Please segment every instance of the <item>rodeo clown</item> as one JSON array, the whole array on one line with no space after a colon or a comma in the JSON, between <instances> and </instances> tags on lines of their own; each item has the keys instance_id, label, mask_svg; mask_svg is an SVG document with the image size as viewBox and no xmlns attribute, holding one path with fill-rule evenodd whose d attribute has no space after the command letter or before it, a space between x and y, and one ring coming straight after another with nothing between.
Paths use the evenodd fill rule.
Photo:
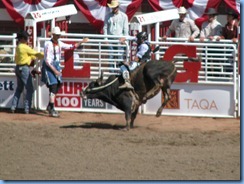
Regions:
<instances>
[{"instance_id":1,"label":"rodeo clown","mask_svg":"<svg viewBox=\"0 0 244 184\"><path fill-rule=\"evenodd\" d=\"M44 59L42 67L42 77L41 81L44 82L49 90L49 103L47 107L47 111L48 111L50 116L53 117L59 117L59 113L55 111L54 107L55 97L62 84L62 71L60 65L61 53L61 49L74 49L78 47L83 43L87 42L89 38L85 38L80 42L73 44L67 44L59 40L60 36L65 32L61 32L59 27L54 27L51 32L52 36L51 40L45 42L44 49Z\"/></svg>"},{"instance_id":2,"label":"rodeo clown","mask_svg":"<svg viewBox=\"0 0 244 184\"><path fill-rule=\"evenodd\" d=\"M141 64L139 63L147 62L150 60L151 56L151 47L149 42L148 41L148 34L145 32L140 32L135 36L137 37L120 38L120 42L123 43L124 43L126 39L137 42L137 52L134 61L131 61L128 66L129 70L132 71L137 67ZM130 75L128 70L126 66L124 66L128 64L123 63L120 68L123 77L125 81L125 82L123 85L119 86L119 89L125 89L123 88L130 89L134 89L130 82Z\"/></svg>"}]
</instances>

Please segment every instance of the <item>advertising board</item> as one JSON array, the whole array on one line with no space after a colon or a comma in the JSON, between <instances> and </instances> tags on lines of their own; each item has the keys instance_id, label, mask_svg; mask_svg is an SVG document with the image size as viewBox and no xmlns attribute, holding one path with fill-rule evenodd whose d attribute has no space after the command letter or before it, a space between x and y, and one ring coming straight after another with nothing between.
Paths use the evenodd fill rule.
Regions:
<instances>
[{"instance_id":1,"label":"advertising board","mask_svg":"<svg viewBox=\"0 0 244 184\"><path fill-rule=\"evenodd\" d=\"M15 76L1 76L0 81L0 107L3 108L10 108L11 106L13 96L17 86L17 81ZM25 93L25 90L24 92L20 98L18 107L22 108L24 103L23 102L23 97Z\"/></svg>"},{"instance_id":2,"label":"advertising board","mask_svg":"<svg viewBox=\"0 0 244 184\"><path fill-rule=\"evenodd\" d=\"M163 110L162 115L176 115L174 114L185 116L199 116L214 117L212 116L219 117L227 116L232 117L235 111L234 102L233 94L234 92L232 86L216 85L217 84L211 85L194 84L180 83L174 83L172 86L171 95L171 99L167 105ZM156 114L157 110L161 105L163 100L162 93L160 93L153 98L149 100L143 108L145 114Z\"/></svg>"}]
</instances>

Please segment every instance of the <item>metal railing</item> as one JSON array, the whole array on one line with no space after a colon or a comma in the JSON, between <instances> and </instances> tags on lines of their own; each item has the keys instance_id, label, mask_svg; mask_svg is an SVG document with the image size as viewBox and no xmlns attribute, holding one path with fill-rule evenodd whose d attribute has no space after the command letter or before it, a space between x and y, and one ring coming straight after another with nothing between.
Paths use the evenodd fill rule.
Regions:
<instances>
[{"instance_id":1,"label":"metal railing","mask_svg":"<svg viewBox=\"0 0 244 184\"><path fill-rule=\"evenodd\" d=\"M14 71L15 63L14 61L16 44L17 42L15 38L16 38L17 34L15 33L12 35L0 35L0 49L1 47L0 54L0 76L3 75L14 75Z\"/></svg>"},{"instance_id":2,"label":"metal railing","mask_svg":"<svg viewBox=\"0 0 244 184\"><path fill-rule=\"evenodd\" d=\"M182 44L197 47L197 56L202 58L202 63L201 61L202 68L199 74L199 81L204 82L215 82L213 81L222 82L234 81L233 69L235 64L238 69L237 62L238 55L237 44L229 40L222 40L218 42L207 42L201 43L197 38L195 42L189 42L185 39L179 38L167 38L167 41L151 42L152 46L156 45L160 45L160 50L155 55L158 60L162 59L166 51L170 46ZM85 34L75 34L67 33L61 40L65 42L74 42L81 41L85 37L91 38L88 43L84 43L82 49L78 49L74 51L75 58L74 63L74 68L81 68L84 63L91 63L91 78L96 78L102 69L104 71L105 77L114 73L119 73L119 62L130 61L130 43L122 44L119 43L119 37L108 35L106 40L103 35ZM8 41L9 45L5 44L0 46L1 47L8 50L5 54L0 53L0 74L9 75L13 75L15 63L14 64L14 59L16 44L16 33L11 36L0 36L0 41ZM44 42L51 38L37 38L37 47L38 51L43 51ZM176 55L174 58L185 60L187 56L181 55ZM182 62L178 62L176 65L179 71L183 69ZM121 48L116 51L108 49L111 45L116 48ZM111 59L112 55L114 59ZM62 62L64 61L62 57Z\"/></svg>"}]
</instances>

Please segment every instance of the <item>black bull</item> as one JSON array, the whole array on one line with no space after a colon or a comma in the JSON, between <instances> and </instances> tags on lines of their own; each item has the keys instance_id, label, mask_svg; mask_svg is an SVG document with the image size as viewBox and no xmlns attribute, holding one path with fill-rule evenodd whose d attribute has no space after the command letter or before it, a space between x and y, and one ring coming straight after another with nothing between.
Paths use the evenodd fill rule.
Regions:
<instances>
[{"instance_id":1,"label":"black bull","mask_svg":"<svg viewBox=\"0 0 244 184\"><path fill-rule=\"evenodd\" d=\"M142 103L146 103L147 100L153 97L157 94L162 90L164 98L163 102L157 111L156 115L158 118L161 114L163 109L167 103L170 99L170 87L173 82L175 78L177 73L176 68L173 62L159 61L155 61L153 60L143 64L132 72L131 73L131 82L134 88L134 91L130 90L122 89L117 88L124 82L122 76L111 75L106 81L103 81L103 74L95 81L91 82L81 93L81 97L91 99L96 98L104 101L113 105L119 109L125 112L126 128L129 129L129 122L130 124L130 128L133 128L133 124L138 112L139 107Z\"/></svg>"}]
</instances>

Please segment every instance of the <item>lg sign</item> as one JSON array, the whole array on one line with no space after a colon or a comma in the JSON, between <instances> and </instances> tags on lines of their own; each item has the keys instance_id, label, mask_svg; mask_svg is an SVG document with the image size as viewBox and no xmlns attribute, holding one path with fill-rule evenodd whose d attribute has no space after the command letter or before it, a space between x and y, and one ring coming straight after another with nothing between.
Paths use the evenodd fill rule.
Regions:
<instances>
[{"instance_id":1,"label":"lg sign","mask_svg":"<svg viewBox=\"0 0 244 184\"><path fill-rule=\"evenodd\" d=\"M88 63L84 64L82 69L74 69L73 50L66 50L64 55L65 59L65 66L63 70L63 77L72 78L90 78L90 64ZM201 68L201 62L184 62L183 67L184 65L185 72L183 73L178 73L176 77L175 82L188 82L186 81L193 82L198 82L198 75L199 71ZM169 61L173 59L175 55L180 54L184 54L189 57L195 58L196 56L196 46L172 45L174 46L169 47L165 53L164 58L164 60L168 60Z\"/></svg>"},{"instance_id":2,"label":"lg sign","mask_svg":"<svg viewBox=\"0 0 244 184\"><path fill-rule=\"evenodd\" d=\"M193 82L198 82L198 75L199 71L201 68L201 62L184 62L183 66L186 71L187 72L182 73L178 73L176 77L175 82L188 82L186 81ZM179 45L176 45L169 47L166 51L164 56L164 60L169 60L169 61L173 59L175 55L180 54L184 54L189 57L196 58L196 46L189 46Z\"/></svg>"}]
</instances>

